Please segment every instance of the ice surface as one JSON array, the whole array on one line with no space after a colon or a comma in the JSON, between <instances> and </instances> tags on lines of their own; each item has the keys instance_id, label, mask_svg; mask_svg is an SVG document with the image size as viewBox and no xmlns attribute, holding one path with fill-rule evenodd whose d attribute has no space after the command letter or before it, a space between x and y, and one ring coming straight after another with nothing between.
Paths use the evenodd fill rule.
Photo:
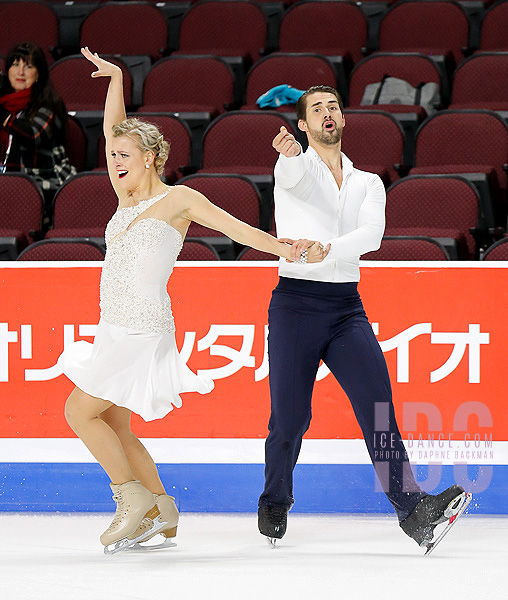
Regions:
<instances>
[{"instance_id":1,"label":"ice surface","mask_svg":"<svg viewBox=\"0 0 508 600\"><path fill-rule=\"evenodd\" d=\"M508 517L462 516L432 556L422 557L423 551L399 529L394 516L364 515L304 515L290 513L287 533L277 548L271 548L257 531L256 514L182 514L175 548L143 553L122 553L109 557L103 555L98 536L110 523L113 514L22 514L2 513L0 517L0 598L8 600L146 600L150 599L257 600L318 600L336 599L359 600L445 600L462 594L472 600L495 600L508 598L506 570L507 561Z\"/></svg>"}]
</instances>

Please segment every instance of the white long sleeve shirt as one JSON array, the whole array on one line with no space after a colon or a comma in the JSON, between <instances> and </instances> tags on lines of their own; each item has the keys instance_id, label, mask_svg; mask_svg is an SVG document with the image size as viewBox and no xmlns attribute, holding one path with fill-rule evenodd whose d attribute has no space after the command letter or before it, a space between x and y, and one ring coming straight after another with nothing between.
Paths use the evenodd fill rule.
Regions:
<instances>
[{"instance_id":1,"label":"white long sleeve shirt","mask_svg":"<svg viewBox=\"0 0 508 600\"><path fill-rule=\"evenodd\" d=\"M274 191L275 217L278 237L296 239L303 238L317 240L325 244L331 243L331 250L324 262L302 265L290 263L281 258L279 265L279 276L326 282L355 282L360 280L359 259L361 255L379 248L385 227L385 215L386 193L382 182L378 175L355 169L351 160L342 153L343 180L340 189L330 169L311 146L296 157L289 158L280 154L275 167L275 187Z\"/></svg>"}]
</instances>

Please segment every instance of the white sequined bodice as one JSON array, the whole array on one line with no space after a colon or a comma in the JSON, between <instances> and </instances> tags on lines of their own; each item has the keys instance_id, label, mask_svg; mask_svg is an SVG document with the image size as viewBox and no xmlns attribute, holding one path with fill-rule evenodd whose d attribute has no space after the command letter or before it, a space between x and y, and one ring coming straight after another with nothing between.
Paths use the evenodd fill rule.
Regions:
<instances>
[{"instance_id":1,"label":"white sequined bodice","mask_svg":"<svg viewBox=\"0 0 508 600\"><path fill-rule=\"evenodd\" d=\"M180 233L166 222L159 219L141 216L144 211L168 194L169 190L164 193L147 200L141 201L137 206L119 208L108 223L105 235L107 250L101 275L100 296L101 317L111 324L150 332L165 333L174 331L174 323L169 296L167 292L167 283L183 243ZM137 217L141 218L129 227Z\"/></svg>"}]
</instances>

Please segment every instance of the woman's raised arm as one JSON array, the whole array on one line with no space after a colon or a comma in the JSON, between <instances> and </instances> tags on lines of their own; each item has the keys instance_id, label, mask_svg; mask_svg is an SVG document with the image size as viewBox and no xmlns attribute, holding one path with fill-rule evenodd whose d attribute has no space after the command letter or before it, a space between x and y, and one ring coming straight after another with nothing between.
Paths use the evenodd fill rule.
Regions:
<instances>
[{"instance_id":1,"label":"woman's raised arm","mask_svg":"<svg viewBox=\"0 0 508 600\"><path fill-rule=\"evenodd\" d=\"M110 77L110 80L105 103L103 125L103 129L106 141L106 158L111 182L119 198L121 198L125 193L118 185L111 154L111 143L113 138L112 131L113 126L123 121L126 117L125 104L123 92L123 75L120 67L101 58L97 53L93 53L86 47L81 49L81 54L96 66L97 70L90 75L94 78L101 77Z\"/></svg>"},{"instance_id":2,"label":"woman's raised arm","mask_svg":"<svg viewBox=\"0 0 508 600\"><path fill-rule=\"evenodd\" d=\"M104 132L107 139L111 132L112 127L126 118L125 105L123 91L123 75L120 67L101 58L97 53L92 53L87 47L81 49L81 54L96 66L97 70L90 75L94 78L99 77L110 77L110 81L106 98L104 112Z\"/></svg>"}]
</instances>

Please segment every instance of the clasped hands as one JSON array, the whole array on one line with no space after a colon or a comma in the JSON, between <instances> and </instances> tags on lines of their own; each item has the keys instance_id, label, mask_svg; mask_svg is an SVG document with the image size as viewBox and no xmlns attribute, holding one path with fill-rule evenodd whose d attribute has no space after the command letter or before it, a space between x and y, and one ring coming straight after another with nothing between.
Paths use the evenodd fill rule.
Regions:
<instances>
[{"instance_id":1,"label":"clasped hands","mask_svg":"<svg viewBox=\"0 0 508 600\"><path fill-rule=\"evenodd\" d=\"M325 247L321 242L304 239L295 240L288 238L279 238L278 241L286 244L291 245L290 255L290 259L286 259L287 262L298 262L303 252L307 250L307 263L315 263L323 261L328 254L330 249L330 243Z\"/></svg>"}]
</instances>

